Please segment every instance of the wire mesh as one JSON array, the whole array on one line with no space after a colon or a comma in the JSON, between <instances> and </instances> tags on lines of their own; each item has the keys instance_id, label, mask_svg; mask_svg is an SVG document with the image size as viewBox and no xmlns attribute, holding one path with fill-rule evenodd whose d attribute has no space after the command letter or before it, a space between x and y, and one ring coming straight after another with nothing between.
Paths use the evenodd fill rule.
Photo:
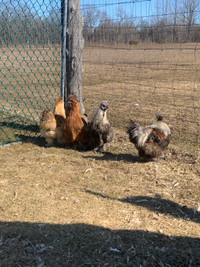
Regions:
<instances>
[{"instance_id":1,"label":"wire mesh","mask_svg":"<svg viewBox=\"0 0 200 267\"><path fill-rule=\"evenodd\" d=\"M46 108L52 109L55 99L60 94L61 64L61 39L60 6L60 0L46 1L37 0L29 1L18 1L6 1L0 2L0 25L1 29L0 44L0 75L1 85L0 96L1 100L0 107L0 122L1 126L0 133L0 144L11 142L31 136L38 136L38 124L41 111Z\"/></svg>"}]
</instances>

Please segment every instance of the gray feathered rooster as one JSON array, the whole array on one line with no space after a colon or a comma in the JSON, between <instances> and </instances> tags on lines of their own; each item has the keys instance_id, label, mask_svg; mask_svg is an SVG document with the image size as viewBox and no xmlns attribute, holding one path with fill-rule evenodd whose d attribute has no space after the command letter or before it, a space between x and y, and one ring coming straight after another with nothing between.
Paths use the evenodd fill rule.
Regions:
<instances>
[{"instance_id":1,"label":"gray feathered rooster","mask_svg":"<svg viewBox=\"0 0 200 267\"><path fill-rule=\"evenodd\" d=\"M163 151L167 148L169 143L170 143L171 137L171 132L169 126L164 122L163 121L163 117L159 115L157 117L157 121L152 124L153 125L143 127L131 120L130 123L129 127L127 128L127 132L129 136L130 141L134 144L137 149L139 153L139 156L145 159L151 159L156 157L160 157L164 156Z\"/></svg>"},{"instance_id":2,"label":"gray feathered rooster","mask_svg":"<svg viewBox=\"0 0 200 267\"><path fill-rule=\"evenodd\" d=\"M89 125L90 139L90 146L98 151L105 151L109 149L109 143L113 141L114 137L114 132L107 118L107 111L109 107L108 105L108 101L102 101L94 116Z\"/></svg>"}]
</instances>

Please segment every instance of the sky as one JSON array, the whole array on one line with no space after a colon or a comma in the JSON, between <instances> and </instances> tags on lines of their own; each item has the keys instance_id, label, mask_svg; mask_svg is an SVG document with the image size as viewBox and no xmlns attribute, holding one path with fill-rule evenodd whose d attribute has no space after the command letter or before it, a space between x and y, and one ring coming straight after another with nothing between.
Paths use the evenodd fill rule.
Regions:
<instances>
[{"instance_id":1,"label":"sky","mask_svg":"<svg viewBox=\"0 0 200 267\"><path fill-rule=\"evenodd\" d=\"M177 11L181 13L180 5L184 6L182 0L81 0L82 8L86 8L88 5L95 6L99 9L106 12L112 19L116 19L118 14L125 13L128 18L134 18L139 21L142 19L147 21L151 21L151 20L159 15L161 16L165 14L165 15L169 15L174 13L175 7L175 2L179 3L179 7ZM199 25L200 21L200 0L195 0L197 5L199 1L199 6L196 10L196 21ZM186 14L187 17L187 13Z\"/></svg>"},{"instance_id":2,"label":"sky","mask_svg":"<svg viewBox=\"0 0 200 267\"><path fill-rule=\"evenodd\" d=\"M91 5L95 3L95 6L99 8L100 10L105 11L113 18L115 17L117 13L122 11L131 16L148 16L153 14L155 5L155 1L159 1L157 0L98 0L94 1L90 0L82 0L82 5L83 7L89 5Z\"/></svg>"},{"instance_id":3,"label":"sky","mask_svg":"<svg viewBox=\"0 0 200 267\"><path fill-rule=\"evenodd\" d=\"M170 6L173 6L174 0L81 0L81 8L84 9L95 7L102 11L106 12L107 15L114 20L119 19L119 15L125 15L129 18L135 18L139 20L143 19L147 21L151 19L158 14L156 13L163 14L164 7L167 6L170 10ZM31 8L32 12L42 17L48 17L50 12L54 12L57 14L59 14L61 6L61 0L0 0L0 9L1 5L17 7L21 3L27 7L27 8ZM199 10L199 18L200 16L200 8ZM159 10L156 9L159 7Z\"/></svg>"},{"instance_id":4,"label":"sky","mask_svg":"<svg viewBox=\"0 0 200 267\"><path fill-rule=\"evenodd\" d=\"M81 7L86 9L88 5L93 6L97 8L102 11L106 11L107 14L113 19L115 19L117 13L121 12L125 12L129 16L135 16L139 17L150 16L154 13L155 8L155 2L162 1L164 0L81 0ZM31 8L33 12L36 12L40 16L48 16L50 11L53 9L55 11L59 11L61 4L60 5L61 0L0 0L0 4L2 3L6 6L10 5L15 7L19 6L19 2L20 2Z\"/></svg>"}]
</instances>

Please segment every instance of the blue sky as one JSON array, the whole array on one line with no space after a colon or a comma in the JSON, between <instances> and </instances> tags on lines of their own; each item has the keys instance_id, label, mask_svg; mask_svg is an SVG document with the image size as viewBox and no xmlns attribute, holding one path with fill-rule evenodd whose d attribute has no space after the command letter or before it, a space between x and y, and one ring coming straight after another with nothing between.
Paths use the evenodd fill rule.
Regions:
<instances>
[{"instance_id":1,"label":"blue sky","mask_svg":"<svg viewBox=\"0 0 200 267\"><path fill-rule=\"evenodd\" d=\"M163 0L106 0L81 0L81 5L84 9L88 5L94 5L99 9L102 11L106 11L107 14L112 18L116 18L117 13L121 12L125 12L129 16L146 17L150 16L155 13L155 2L161 1ZM7 0L7 1L0 0L0 4L3 1L4 5L6 2L12 5L17 6L20 2L25 3L34 11L39 15L42 16L48 16L50 11L53 9L55 11L59 11L60 7L60 4L61 0L13 0L11 1Z\"/></svg>"},{"instance_id":2,"label":"blue sky","mask_svg":"<svg viewBox=\"0 0 200 267\"><path fill-rule=\"evenodd\" d=\"M97 7L99 9L106 12L112 19L116 19L117 18L117 14L122 13L120 14L125 13L127 18L134 18L139 21L142 19L148 21L150 21L159 15L165 15L163 14L169 15L174 13L176 0L81 0L81 4L83 8L87 6L88 5L93 5ZM200 24L200 5L198 6L196 10L196 22ZM183 6L183 1L181 0L177 0L178 6L179 4L178 13L179 11L181 15L183 11L180 7Z\"/></svg>"},{"instance_id":3,"label":"blue sky","mask_svg":"<svg viewBox=\"0 0 200 267\"><path fill-rule=\"evenodd\" d=\"M127 15L132 16L142 17L145 16L150 16L154 13L155 7L155 1L158 1L156 0L129 0L99 0L95 1L89 0L81 0L82 6L93 5L94 5L98 8L103 11L106 11L108 15L114 18L118 12L125 12Z\"/></svg>"},{"instance_id":4,"label":"blue sky","mask_svg":"<svg viewBox=\"0 0 200 267\"><path fill-rule=\"evenodd\" d=\"M142 18L144 20L151 20L154 15L161 14L165 13L164 7L167 6L168 10L167 12L172 12L173 8L169 11L175 2L175 0L81 0L81 7L86 8L89 6L94 6L103 12L104 11L113 19L117 19L119 14L124 15L129 18L135 18L139 20ZM0 9L2 5L5 7L11 6L17 8L22 2L21 6L25 6L29 9L30 7L32 12L42 17L44 16L48 17L50 12L54 12L57 14L59 14L61 6L61 0L0 0ZM200 16L200 9L199 11L199 18ZM159 7L159 10L156 9ZM179 0L180 4L181 0Z\"/></svg>"}]
</instances>

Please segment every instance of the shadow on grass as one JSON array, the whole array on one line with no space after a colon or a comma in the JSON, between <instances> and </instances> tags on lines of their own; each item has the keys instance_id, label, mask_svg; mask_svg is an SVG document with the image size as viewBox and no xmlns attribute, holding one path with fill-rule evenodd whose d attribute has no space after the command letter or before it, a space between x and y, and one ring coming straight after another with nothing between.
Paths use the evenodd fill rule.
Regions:
<instances>
[{"instance_id":1,"label":"shadow on grass","mask_svg":"<svg viewBox=\"0 0 200 267\"><path fill-rule=\"evenodd\" d=\"M183 219L193 221L197 223L200 223L200 212L194 212L194 210L189 208L186 206L182 206L172 201L160 198L161 197L155 197L141 196L122 198L123 199L113 198L108 196L101 193L91 191L86 189L85 192L93 195L103 197L101 198L106 198L119 201L122 202L130 203L130 204L144 207L152 211L172 216L179 219Z\"/></svg>"},{"instance_id":2,"label":"shadow on grass","mask_svg":"<svg viewBox=\"0 0 200 267\"><path fill-rule=\"evenodd\" d=\"M68 266L72 267L83 266L141 266L145 267L154 266L171 266L176 267L200 266L200 238L183 237L175 236L167 236L163 234L137 230L113 230L106 228L84 224L74 224L54 225L39 223L7 222L0 222L1 234L1 252L0 254L1 266Z\"/></svg>"},{"instance_id":3,"label":"shadow on grass","mask_svg":"<svg viewBox=\"0 0 200 267\"><path fill-rule=\"evenodd\" d=\"M47 144L44 137L40 136L36 137L34 137L23 135L18 135L18 139L19 138L25 142L34 144L35 145L40 147L44 147L48 148ZM48 147L53 147L61 149L68 149L77 150L81 152L88 151L85 147L80 145L76 145L70 146L65 144L61 144L55 141L54 140L54 144L51 146Z\"/></svg>"},{"instance_id":4,"label":"shadow on grass","mask_svg":"<svg viewBox=\"0 0 200 267\"><path fill-rule=\"evenodd\" d=\"M80 152L84 152L89 150L85 148L86 147L80 145L76 145L70 146L65 144L61 144L55 141L54 140L54 144L51 146L47 146L47 144L45 140L46 139L41 136L35 137L33 137L25 135L17 135L18 138L22 141L22 140L27 143L31 143L37 146L42 147L46 147L48 149L50 147L59 148L57 149L62 149L66 150L67 149L76 150Z\"/></svg>"},{"instance_id":5,"label":"shadow on grass","mask_svg":"<svg viewBox=\"0 0 200 267\"><path fill-rule=\"evenodd\" d=\"M115 154L108 152L105 153L98 153L98 154L94 156L95 155L89 156L84 156L84 158L89 159L93 159L101 161L107 160L112 161L124 161L133 163L140 162L148 162L135 155L131 154L125 154L121 153L119 154Z\"/></svg>"},{"instance_id":6,"label":"shadow on grass","mask_svg":"<svg viewBox=\"0 0 200 267\"><path fill-rule=\"evenodd\" d=\"M87 156L83 156L83 158L88 159L93 159L102 161L106 160L113 161L124 161L133 163L134 162L148 162L135 155L129 154L122 154L124 153L119 154L115 154L108 152L98 153L97 151L96 155ZM38 146L41 147L46 147L46 142L44 138L40 136L38 137L33 137L26 135L24 135L20 134L22 135L17 135L18 138L27 142L33 143ZM93 149L89 148L89 147L77 144L72 146L64 144L60 144L55 141L53 145L53 147L76 150L80 152L84 152L89 151L93 152Z\"/></svg>"},{"instance_id":7,"label":"shadow on grass","mask_svg":"<svg viewBox=\"0 0 200 267\"><path fill-rule=\"evenodd\" d=\"M33 136L20 134L21 135L17 135L17 136L20 140L28 143L32 143L40 147L45 147L46 145L45 139L44 138L40 136L35 136L37 137Z\"/></svg>"},{"instance_id":8,"label":"shadow on grass","mask_svg":"<svg viewBox=\"0 0 200 267\"><path fill-rule=\"evenodd\" d=\"M9 122L3 121L4 122L0 122L0 126L5 127L11 128L14 129L22 130L24 131L39 132L39 126L35 124L21 124L13 122Z\"/></svg>"},{"instance_id":9,"label":"shadow on grass","mask_svg":"<svg viewBox=\"0 0 200 267\"><path fill-rule=\"evenodd\" d=\"M20 123L14 122L10 122L2 121L4 122L0 122L1 133L0 134L1 144L3 145L15 142L22 141L26 141L28 138L37 136L37 133L39 133L39 126L35 124L31 124L28 122Z\"/></svg>"}]
</instances>

